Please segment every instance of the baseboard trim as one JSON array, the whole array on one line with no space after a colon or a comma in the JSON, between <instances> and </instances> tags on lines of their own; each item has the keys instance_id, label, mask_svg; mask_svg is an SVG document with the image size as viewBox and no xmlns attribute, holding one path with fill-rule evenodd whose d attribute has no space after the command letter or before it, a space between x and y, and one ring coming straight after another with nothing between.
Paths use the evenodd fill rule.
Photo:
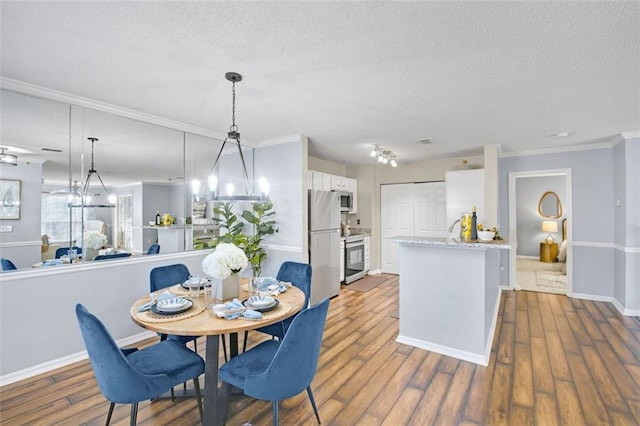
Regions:
<instances>
[{"instance_id":1,"label":"baseboard trim","mask_svg":"<svg viewBox=\"0 0 640 426\"><path fill-rule=\"evenodd\" d=\"M453 357L462 360L485 366L488 366L488 358L484 355L461 350L428 342L405 336L400 335L396 338L396 342L407 345Z\"/></svg>"},{"instance_id":2,"label":"baseboard trim","mask_svg":"<svg viewBox=\"0 0 640 426\"><path fill-rule=\"evenodd\" d=\"M630 309L623 306L618 300L613 297L588 294L580 293L573 293L566 296L580 299L596 301L608 302L612 303L622 316L640 316L640 310Z\"/></svg>"},{"instance_id":3,"label":"baseboard trim","mask_svg":"<svg viewBox=\"0 0 640 426\"><path fill-rule=\"evenodd\" d=\"M485 344L485 354L484 356L488 363L490 359L491 350L493 342L495 331L497 326L497 322L501 300L502 290L503 289L499 288L496 302L492 318L492 322Z\"/></svg>"},{"instance_id":4,"label":"baseboard trim","mask_svg":"<svg viewBox=\"0 0 640 426\"><path fill-rule=\"evenodd\" d=\"M87 350L72 354L56 359L1 376L0 377L0 387L26 379L84 360L88 358ZM156 336L156 332L146 331L141 333L121 339L116 342L118 346L122 347L137 343L150 338Z\"/></svg>"}]
</instances>

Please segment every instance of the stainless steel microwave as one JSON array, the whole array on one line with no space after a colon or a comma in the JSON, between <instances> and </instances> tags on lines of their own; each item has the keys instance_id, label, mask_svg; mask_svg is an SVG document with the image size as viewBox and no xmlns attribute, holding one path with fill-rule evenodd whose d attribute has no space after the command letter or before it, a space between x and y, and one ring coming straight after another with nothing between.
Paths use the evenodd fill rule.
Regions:
<instances>
[{"instance_id":1,"label":"stainless steel microwave","mask_svg":"<svg viewBox=\"0 0 640 426\"><path fill-rule=\"evenodd\" d=\"M352 192L342 191L334 191L338 194L340 209L341 212L351 212L353 208L353 194Z\"/></svg>"}]
</instances>

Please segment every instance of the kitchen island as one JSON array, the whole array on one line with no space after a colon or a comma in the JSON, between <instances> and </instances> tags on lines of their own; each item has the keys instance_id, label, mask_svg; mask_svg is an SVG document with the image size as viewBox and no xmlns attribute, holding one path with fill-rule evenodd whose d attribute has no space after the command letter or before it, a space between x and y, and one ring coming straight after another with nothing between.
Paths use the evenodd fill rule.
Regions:
<instances>
[{"instance_id":1,"label":"kitchen island","mask_svg":"<svg viewBox=\"0 0 640 426\"><path fill-rule=\"evenodd\" d=\"M399 316L400 320L398 342L483 365L488 365L492 341L499 307L501 290L499 285L500 263L499 250L512 248L506 241L466 242L450 238L398 236L390 239L398 244L399 286Z\"/></svg>"}]
</instances>

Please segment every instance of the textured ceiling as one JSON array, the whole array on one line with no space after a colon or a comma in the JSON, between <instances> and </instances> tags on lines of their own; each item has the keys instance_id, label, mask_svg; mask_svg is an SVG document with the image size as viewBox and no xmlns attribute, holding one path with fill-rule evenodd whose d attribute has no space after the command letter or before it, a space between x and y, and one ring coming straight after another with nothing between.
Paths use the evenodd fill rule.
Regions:
<instances>
[{"instance_id":1,"label":"textured ceiling","mask_svg":"<svg viewBox=\"0 0 640 426\"><path fill-rule=\"evenodd\" d=\"M479 152L485 144L499 144L507 151L608 141L621 133L640 130L640 2L122 2L1 2L1 76L226 133L230 123L231 84L223 78L226 71L237 71L245 77L237 86L237 123L244 138L254 142L294 134L309 135L311 155L351 164L367 164L373 160L368 155L375 143L395 152L399 163ZM560 139L550 137L558 132L571 132L571 137ZM417 142L426 138L433 140L429 146Z\"/></svg>"}]
</instances>

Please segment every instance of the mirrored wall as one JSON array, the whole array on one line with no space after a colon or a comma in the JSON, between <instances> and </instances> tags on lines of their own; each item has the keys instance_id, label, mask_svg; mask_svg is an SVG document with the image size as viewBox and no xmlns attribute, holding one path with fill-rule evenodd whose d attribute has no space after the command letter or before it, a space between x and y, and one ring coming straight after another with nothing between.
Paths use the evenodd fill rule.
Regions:
<instances>
[{"instance_id":1,"label":"mirrored wall","mask_svg":"<svg viewBox=\"0 0 640 426\"><path fill-rule=\"evenodd\" d=\"M101 250L130 252L134 255L145 255L151 244L160 243L160 254L204 247L216 232L211 215L212 205L207 180L223 142L212 138L96 110L2 90L1 95L2 140L0 145L18 149L19 164L15 167L1 166L0 176L3 180L12 179L34 183L26 187L39 193L26 196L23 184L22 215L19 219L1 223L14 225L9 241L47 240L29 262L35 265L45 259L54 258L58 247L86 246L86 231L96 229L108 238ZM236 146L227 146L223 154L217 172L221 186L231 181L239 190L244 188ZM253 177L253 157L251 149L243 150L250 181ZM190 183L195 179L201 182L201 188L195 194ZM3 257L12 251L3 248ZM161 221L160 226L155 225L158 214Z\"/></svg>"}]
</instances>

